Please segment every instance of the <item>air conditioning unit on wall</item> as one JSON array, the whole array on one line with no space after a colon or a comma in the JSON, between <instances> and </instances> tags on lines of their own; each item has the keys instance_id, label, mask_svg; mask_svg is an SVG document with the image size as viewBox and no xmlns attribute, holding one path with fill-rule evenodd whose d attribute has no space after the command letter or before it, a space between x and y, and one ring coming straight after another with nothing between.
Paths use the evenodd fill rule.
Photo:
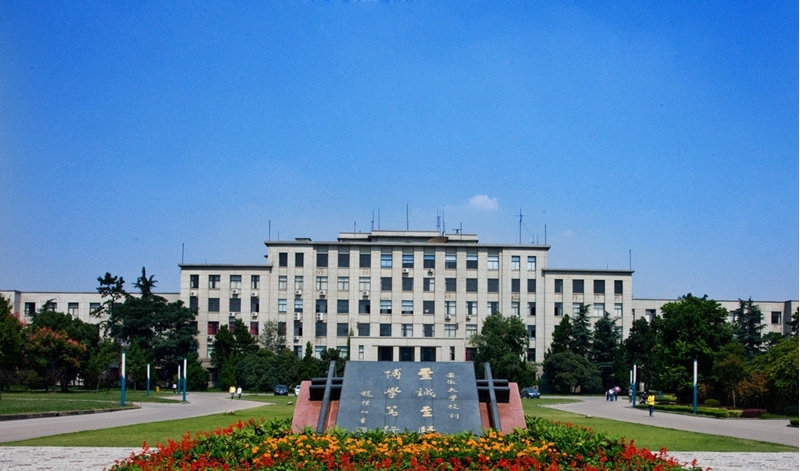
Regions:
<instances>
[{"instance_id":1,"label":"air conditioning unit on wall","mask_svg":"<svg viewBox=\"0 0 800 471\"><path fill-rule=\"evenodd\" d=\"M298 296L302 296L303 292L301 289L299 289L295 291L295 295Z\"/></svg>"},{"instance_id":2,"label":"air conditioning unit on wall","mask_svg":"<svg viewBox=\"0 0 800 471\"><path fill-rule=\"evenodd\" d=\"M319 323L320 322L324 321L324 313L320 312L318 313L316 313L316 319Z\"/></svg>"}]
</instances>

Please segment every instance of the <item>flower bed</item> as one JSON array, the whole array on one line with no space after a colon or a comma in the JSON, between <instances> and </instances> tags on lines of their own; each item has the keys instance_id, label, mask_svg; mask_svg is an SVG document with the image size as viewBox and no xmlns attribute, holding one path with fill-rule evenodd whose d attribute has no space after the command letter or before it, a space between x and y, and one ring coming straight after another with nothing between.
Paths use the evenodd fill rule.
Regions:
<instances>
[{"instance_id":1,"label":"flower bed","mask_svg":"<svg viewBox=\"0 0 800 471\"><path fill-rule=\"evenodd\" d=\"M143 452L113 466L114 471L151 470L204 470L208 469L293 471L300 470L495 470L657 470L661 471L698 470L693 464L686 468L677 461L666 456L666 449L656 453L634 447L633 443L597 434L588 429L530 417L526 419L528 427L506 435L489 429L481 434L463 433L452 435L410 432L395 434L372 431L357 434L337 429L320 435L309 431L298 434L290 433L290 421L257 422L239 423L208 433L200 433L193 437L187 434L180 443L171 441L151 451L145 444Z\"/></svg>"}]
</instances>

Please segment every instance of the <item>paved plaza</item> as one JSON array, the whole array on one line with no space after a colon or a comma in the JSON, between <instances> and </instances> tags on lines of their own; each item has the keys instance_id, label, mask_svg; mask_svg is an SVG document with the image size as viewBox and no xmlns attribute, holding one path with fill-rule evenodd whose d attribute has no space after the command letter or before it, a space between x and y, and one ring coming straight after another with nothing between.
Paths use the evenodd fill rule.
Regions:
<instances>
[{"instance_id":1,"label":"paved plaza","mask_svg":"<svg viewBox=\"0 0 800 471\"><path fill-rule=\"evenodd\" d=\"M0 443L85 430L109 428L140 423L180 419L262 406L260 402L230 400L228 395L217 393L190 393L186 403L174 404L141 403L141 409L98 414L32 419L0 422ZM655 417L649 417L646 411L634 409L625 401L608 402L602 397L587 397L578 403L557 405L551 407L580 414L682 430L751 439L798 447L798 429L787 427L788 420L731 419L727 420L656 412ZM139 448L107 448L98 443L98 447L0 447L0 470L102 470L140 450ZM716 471L740 471L750 469L768 469L774 471L795 471L799 468L798 453L732 453L676 452L670 454L685 464L696 458L698 466L711 467Z\"/></svg>"}]
</instances>

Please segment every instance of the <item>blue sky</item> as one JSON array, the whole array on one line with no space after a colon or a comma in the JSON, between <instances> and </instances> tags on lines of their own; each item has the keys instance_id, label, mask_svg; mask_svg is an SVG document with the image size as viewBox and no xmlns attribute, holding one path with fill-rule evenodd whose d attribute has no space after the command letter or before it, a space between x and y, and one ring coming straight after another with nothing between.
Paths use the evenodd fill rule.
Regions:
<instances>
[{"instance_id":1,"label":"blue sky","mask_svg":"<svg viewBox=\"0 0 800 471\"><path fill-rule=\"evenodd\" d=\"M334 240L340 231L387 229L436 229L437 214L443 214L446 228L477 234L482 242L518 243L520 210L523 242L549 243L549 267L627 269L632 261L636 298L675 298L689 292L718 299L788 300L798 298L798 2L495 2L416 1L346 2L2 2L0 12L0 289L94 291L97 277L108 271L133 282L144 265L165 291L178 291L181 254L187 263L264 263L266 238Z\"/></svg>"}]
</instances>

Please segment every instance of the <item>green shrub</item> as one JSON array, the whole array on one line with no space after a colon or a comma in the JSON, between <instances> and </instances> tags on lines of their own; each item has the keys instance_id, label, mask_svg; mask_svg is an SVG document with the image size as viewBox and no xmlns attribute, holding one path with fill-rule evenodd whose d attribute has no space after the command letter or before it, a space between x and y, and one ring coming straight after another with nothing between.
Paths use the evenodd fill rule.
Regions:
<instances>
[{"instance_id":1,"label":"green shrub","mask_svg":"<svg viewBox=\"0 0 800 471\"><path fill-rule=\"evenodd\" d=\"M790 420L789 418L790 426L793 427L798 427L800 419L796 418L791 418Z\"/></svg>"},{"instance_id":2,"label":"green shrub","mask_svg":"<svg viewBox=\"0 0 800 471\"><path fill-rule=\"evenodd\" d=\"M703 406L710 407L719 407L721 402L715 399L707 399L703 402Z\"/></svg>"}]
</instances>

